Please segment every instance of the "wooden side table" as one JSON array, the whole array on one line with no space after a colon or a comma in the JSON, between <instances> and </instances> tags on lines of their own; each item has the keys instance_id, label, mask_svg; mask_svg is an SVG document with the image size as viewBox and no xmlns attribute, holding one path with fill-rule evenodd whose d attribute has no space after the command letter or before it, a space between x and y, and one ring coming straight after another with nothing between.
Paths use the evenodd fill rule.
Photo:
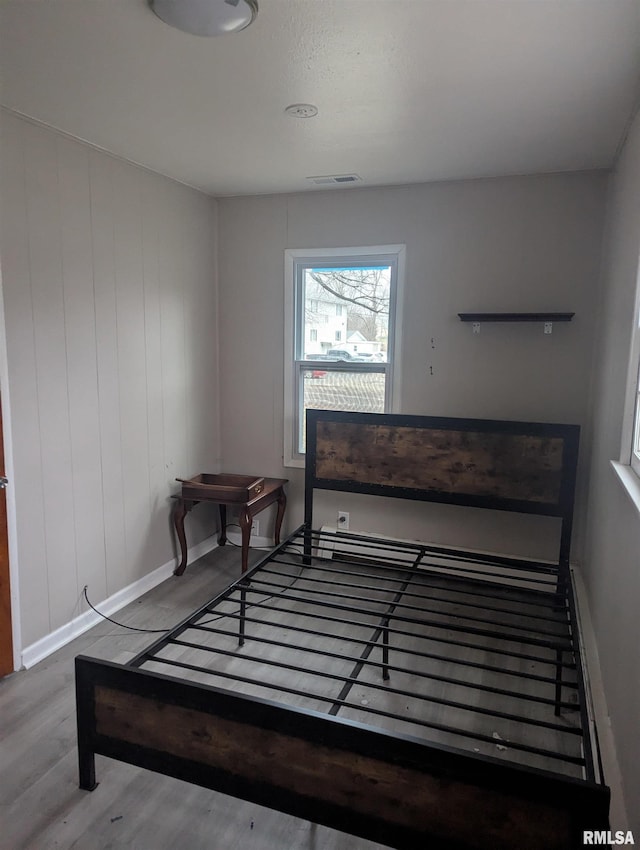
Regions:
<instances>
[{"instance_id":1,"label":"wooden side table","mask_svg":"<svg viewBox=\"0 0 640 850\"><path fill-rule=\"evenodd\" d=\"M209 492L204 489L199 493L197 498L193 497L193 487L189 487L187 482L183 481L182 495L176 497L176 505L174 513L174 522L181 550L181 562L173 573L178 576L184 573L187 563L187 546L184 525L185 516L198 502L207 502L219 505L221 527L217 543L222 547L226 542L226 509L228 504L233 504L239 508L239 521L242 539L242 573L246 572L248 564L249 541L253 517L270 505L277 502L278 508L275 522L274 537L275 546L280 543L280 533L286 506L284 487L288 479L263 478L264 483L258 495L250 495L246 501L233 500L214 492Z\"/></svg>"}]
</instances>

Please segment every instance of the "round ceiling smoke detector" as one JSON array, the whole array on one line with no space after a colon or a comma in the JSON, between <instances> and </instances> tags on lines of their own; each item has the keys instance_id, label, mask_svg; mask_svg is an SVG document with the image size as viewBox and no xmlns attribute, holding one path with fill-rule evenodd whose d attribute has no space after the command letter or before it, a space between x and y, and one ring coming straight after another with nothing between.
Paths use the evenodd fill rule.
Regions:
<instances>
[{"instance_id":1,"label":"round ceiling smoke detector","mask_svg":"<svg viewBox=\"0 0 640 850\"><path fill-rule=\"evenodd\" d=\"M250 25L256 17L258 10L257 0L148 0L149 6L157 16L167 24L190 34L201 36L216 36L240 31Z\"/></svg>"},{"instance_id":2,"label":"round ceiling smoke detector","mask_svg":"<svg viewBox=\"0 0 640 850\"><path fill-rule=\"evenodd\" d=\"M284 111L288 115L298 118L308 118L316 116L318 113L318 109L315 105L304 103L299 103L295 104L292 104L286 107Z\"/></svg>"}]
</instances>

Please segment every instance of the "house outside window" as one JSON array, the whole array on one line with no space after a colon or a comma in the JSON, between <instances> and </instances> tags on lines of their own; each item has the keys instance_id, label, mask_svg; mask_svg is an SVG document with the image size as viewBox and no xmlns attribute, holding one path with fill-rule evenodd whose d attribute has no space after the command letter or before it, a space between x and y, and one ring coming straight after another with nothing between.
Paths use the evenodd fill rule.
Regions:
<instances>
[{"instance_id":1,"label":"house outside window","mask_svg":"<svg viewBox=\"0 0 640 850\"><path fill-rule=\"evenodd\" d=\"M400 408L399 330L401 326L402 288L405 246L388 246L310 251L292 250L285 251L285 413L284 456L286 465L304 466L305 416L308 408L373 412L397 412Z\"/></svg>"}]
</instances>

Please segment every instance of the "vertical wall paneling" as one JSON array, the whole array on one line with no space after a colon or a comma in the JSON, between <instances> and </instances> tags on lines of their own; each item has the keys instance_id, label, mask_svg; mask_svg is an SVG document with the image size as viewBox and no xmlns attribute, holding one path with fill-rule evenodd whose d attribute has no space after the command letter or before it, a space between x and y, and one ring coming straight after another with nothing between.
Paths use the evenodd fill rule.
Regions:
<instances>
[{"instance_id":1,"label":"vertical wall paneling","mask_svg":"<svg viewBox=\"0 0 640 850\"><path fill-rule=\"evenodd\" d=\"M61 220L58 176L57 137L52 134L45 134L33 125L25 125L25 149L26 183L30 262L35 340L40 440L42 463L41 485L44 499L44 523L49 577L50 626L54 629L71 620L77 601L77 568L76 557L68 381L61 236Z\"/></svg>"},{"instance_id":2,"label":"vertical wall paneling","mask_svg":"<svg viewBox=\"0 0 640 850\"><path fill-rule=\"evenodd\" d=\"M112 175L116 204L114 220L115 248L116 310L119 381L121 409L120 424L123 473L123 491L126 546L126 564L119 565L121 582L127 569L132 568L136 577L145 573L144 554L147 528L149 482L146 368L143 274L141 196L139 180L131 180L130 166L115 161Z\"/></svg>"},{"instance_id":3,"label":"vertical wall paneling","mask_svg":"<svg viewBox=\"0 0 640 850\"><path fill-rule=\"evenodd\" d=\"M217 393L216 267L212 225L216 203L201 194L8 114L3 120L1 252L15 482L16 538L23 648L29 647L85 610L81 595L86 583L94 605L174 559L175 543L171 523L172 493L177 492L175 477L210 468L219 455L217 400L200 384L207 379ZM190 528L189 543L194 546L216 530L204 512Z\"/></svg>"},{"instance_id":4,"label":"vertical wall paneling","mask_svg":"<svg viewBox=\"0 0 640 850\"><path fill-rule=\"evenodd\" d=\"M190 471L186 469L187 451L184 443L187 417L185 385L183 284L182 279L182 236L179 210L164 203L160 212L160 258L159 262L161 301L160 317L162 345L163 403L163 416L165 451L165 473L167 485L176 489L175 478L187 476ZM169 191L169 187L162 187L165 194Z\"/></svg>"},{"instance_id":5,"label":"vertical wall paneling","mask_svg":"<svg viewBox=\"0 0 640 850\"><path fill-rule=\"evenodd\" d=\"M216 432L215 420L218 401L217 371L214 367L216 351L213 347L207 353L207 359L197 356L197 339L213 339L212 329L216 323L216 287L211 285L210 269L214 262L214 232L215 222L211 219L209 199L201 198L197 215L192 215L189 248L196 262L193 280L198 283L194 290L194 297L188 301L189 311L187 325L187 337L191 355L191 385L194 404L200 396L207 414L198 418L189 417L189 445L192 452L191 467L198 457L207 458L207 469L216 469L217 459L213 437Z\"/></svg>"},{"instance_id":6,"label":"vertical wall paneling","mask_svg":"<svg viewBox=\"0 0 640 850\"><path fill-rule=\"evenodd\" d=\"M28 223L25 188L24 139L25 123L6 115L0 123L2 134L1 180L2 190L2 215L0 231L6 342L12 417L22 425L12 429L13 445L13 466L21 471L11 483L15 495L16 509L17 550L20 563L20 617L23 626L22 644L29 643L49 630L49 582L44 525L44 501L41 480L41 457L34 331L29 256Z\"/></svg>"},{"instance_id":7,"label":"vertical wall paneling","mask_svg":"<svg viewBox=\"0 0 640 850\"><path fill-rule=\"evenodd\" d=\"M193 345L194 323L194 314L200 307L198 272L198 265L195 246L197 232L194 212L190 210L182 196L180 203L182 211L181 222L182 250L181 254L182 272L185 282L183 302L183 328L186 411L191 410L198 390L194 383L195 359ZM191 417L187 416L185 420L186 451L185 468L190 470L195 460Z\"/></svg>"},{"instance_id":8,"label":"vertical wall paneling","mask_svg":"<svg viewBox=\"0 0 640 850\"><path fill-rule=\"evenodd\" d=\"M57 139L62 251L63 284L71 449L71 464L77 569L76 589L79 593L86 583L93 591L104 590L105 556L101 544L103 537L103 499L100 454L100 434L96 345L96 333L89 168L89 149L61 137Z\"/></svg>"},{"instance_id":9,"label":"vertical wall paneling","mask_svg":"<svg viewBox=\"0 0 640 850\"><path fill-rule=\"evenodd\" d=\"M100 434L100 457L103 509L101 539L96 539L96 551L102 547L105 572L101 582L89 586L91 600L102 598L118 590L118 565L126 563L123 490L124 486L120 430L120 393L118 369L117 331L115 281L115 257L114 210L112 176L113 161L91 150L90 163L91 216L95 296L96 348L98 382L98 410Z\"/></svg>"},{"instance_id":10,"label":"vertical wall paneling","mask_svg":"<svg viewBox=\"0 0 640 850\"><path fill-rule=\"evenodd\" d=\"M216 419L219 397L216 363L217 349L214 330L217 326L216 303L216 280L212 278L211 269L215 267L214 223L210 199L202 196L196 205L185 208L184 261L188 286L184 301L185 363L187 383L187 410L198 409L202 415L195 417L188 415L186 423L187 450L186 469L197 472L219 469ZM195 512L191 524L199 535L210 534L217 526L217 509L207 505L205 510ZM201 340L210 340L212 344L202 357Z\"/></svg>"},{"instance_id":11,"label":"vertical wall paneling","mask_svg":"<svg viewBox=\"0 0 640 850\"><path fill-rule=\"evenodd\" d=\"M158 191L157 180L144 172L141 176L141 216L143 272L144 327L147 418L147 458L149 470L150 535L148 552L157 558L162 558L162 542L166 534L166 512L169 507L167 489L164 471L163 377L162 368L162 342L160 328L159 245L158 220L156 212L158 205Z\"/></svg>"}]
</instances>

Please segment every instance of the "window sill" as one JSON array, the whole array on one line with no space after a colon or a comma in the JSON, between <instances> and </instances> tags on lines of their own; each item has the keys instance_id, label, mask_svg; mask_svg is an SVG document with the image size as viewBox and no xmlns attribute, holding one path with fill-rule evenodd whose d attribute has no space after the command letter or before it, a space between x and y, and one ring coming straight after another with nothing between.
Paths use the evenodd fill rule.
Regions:
<instances>
[{"instance_id":1,"label":"window sill","mask_svg":"<svg viewBox=\"0 0 640 850\"><path fill-rule=\"evenodd\" d=\"M640 479L629 465L614 461L610 462L627 494L640 515Z\"/></svg>"}]
</instances>

